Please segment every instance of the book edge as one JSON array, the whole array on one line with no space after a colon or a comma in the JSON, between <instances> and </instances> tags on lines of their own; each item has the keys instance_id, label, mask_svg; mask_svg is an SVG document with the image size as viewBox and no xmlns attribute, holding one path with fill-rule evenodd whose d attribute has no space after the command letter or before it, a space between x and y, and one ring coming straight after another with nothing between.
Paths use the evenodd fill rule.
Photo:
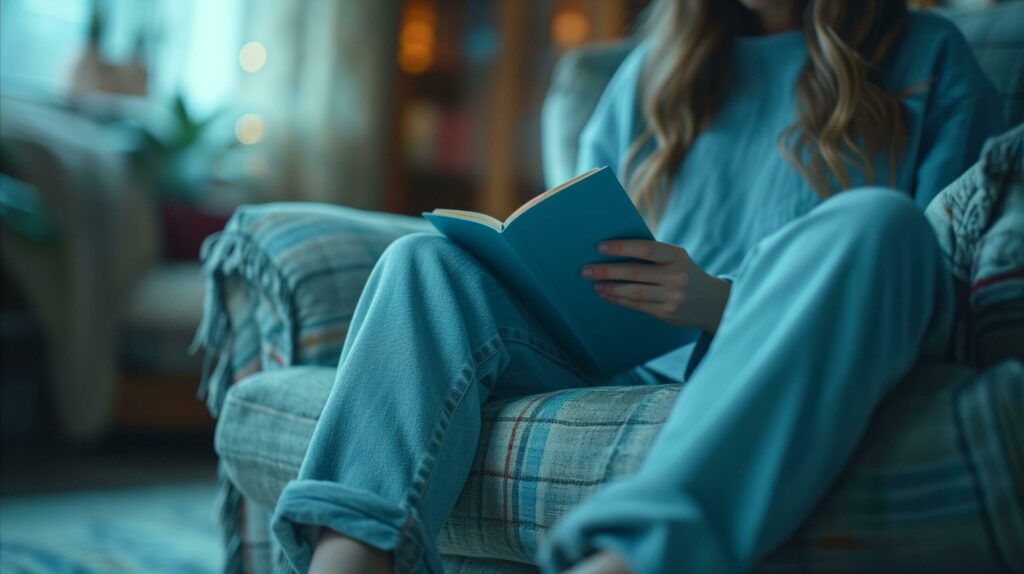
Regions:
<instances>
[{"instance_id":1,"label":"book edge","mask_svg":"<svg viewBox=\"0 0 1024 574\"><path fill-rule=\"evenodd\" d=\"M499 220L487 214L472 211L439 208L431 211L422 213L423 217L432 216L454 218L487 226L500 233L504 230L504 224Z\"/></svg>"},{"instance_id":2,"label":"book edge","mask_svg":"<svg viewBox=\"0 0 1024 574\"><path fill-rule=\"evenodd\" d=\"M528 201L515 210L504 222L504 226L508 227L516 218L525 213L548 198L567 188L600 172L607 169L607 166L593 168L542 193Z\"/></svg>"}]
</instances>

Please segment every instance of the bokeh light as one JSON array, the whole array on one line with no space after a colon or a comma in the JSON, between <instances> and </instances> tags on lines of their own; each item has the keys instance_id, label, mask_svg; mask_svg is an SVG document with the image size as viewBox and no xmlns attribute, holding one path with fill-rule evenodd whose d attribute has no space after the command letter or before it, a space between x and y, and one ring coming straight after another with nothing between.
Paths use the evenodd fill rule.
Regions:
<instances>
[{"instance_id":1,"label":"bokeh light","mask_svg":"<svg viewBox=\"0 0 1024 574\"><path fill-rule=\"evenodd\" d=\"M402 70L410 74L419 74L428 70L431 66L433 62L432 52L429 47L422 45L412 45L404 48L400 51L399 58L399 64Z\"/></svg>"},{"instance_id":2,"label":"bokeh light","mask_svg":"<svg viewBox=\"0 0 1024 574\"><path fill-rule=\"evenodd\" d=\"M265 65L266 59L266 50L262 43L256 41L252 41L245 44L241 49L239 55L239 62L242 68L247 72L253 73L258 71Z\"/></svg>"},{"instance_id":3,"label":"bokeh light","mask_svg":"<svg viewBox=\"0 0 1024 574\"><path fill-rule=\"evenodd\" d=\"M572 10L565 10L556 14L552 22L552 34L553 38L558 45L564 48L572 47L581 43L587 39L590 31L590 24L586 17L578 11Z\"/></svg>"},{"instance_id":4,"label":"bokeh light","mask_svg":"<svg viewBox=\"0 0 1024 574\"><path fill-rule=\"evenodd\" d=\"M406 22L401 31L401 42L407 44L413 45L417 44L428 45L432 45L434 41L434 30L432 26L425 21L417 20Z\"/></svg>"},{"instance_id":5,"label":"bokeh light","mask_svg":"<svg viewBox=\"0 0 1024 574\"><path fill-rule=\"evenodd\" d=\"M408 74L420 74L425 72L434 64L434 58L436 13L433 5L426 2L413 2L408 5L403 15L399 38L398 62L401 69Z\"/></svg>"},{"instance_id":6,"label":"bokeh light","mask_svg":"<svg viewBox=\"0 0 1024 574\"><path fill-rule=\"evenodd\" d=\"M262 118L258 114L249 113L241 115L235 125L235 133L238 141L244 144L249 145L257 143L263 139L264 135L264 123Z\"/></svg>"}]
</instances>

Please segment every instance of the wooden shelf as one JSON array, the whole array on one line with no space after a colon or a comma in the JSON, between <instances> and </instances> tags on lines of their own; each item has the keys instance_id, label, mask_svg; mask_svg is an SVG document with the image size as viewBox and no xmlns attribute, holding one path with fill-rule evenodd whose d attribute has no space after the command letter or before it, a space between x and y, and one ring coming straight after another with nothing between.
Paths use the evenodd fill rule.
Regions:
<instances>
[{"instance_id":1,"label":"wooden shelf","mask_svg":"<svg viewBox=\"0 0 1024 574\"><path fill-rule=\"evenodd\" d=\"M583 34L574 39L579 43L617 38L628 32L636 16L648 2L642 0L402 0L397 53L402 58L404 43L421 37L432 38L430 66L418 73L399 70L395 83L395 120L390 138L385 206L386 210L411 214L439 207L479 210L503 219L528 198L545 190L540 159L540 110L555 61L566 47L556 41L555 18L571 11ZM431 34L423 33L423 25L433 25ZM413 19L414 32L403 32Z\"/></svg>"}]
</instances>

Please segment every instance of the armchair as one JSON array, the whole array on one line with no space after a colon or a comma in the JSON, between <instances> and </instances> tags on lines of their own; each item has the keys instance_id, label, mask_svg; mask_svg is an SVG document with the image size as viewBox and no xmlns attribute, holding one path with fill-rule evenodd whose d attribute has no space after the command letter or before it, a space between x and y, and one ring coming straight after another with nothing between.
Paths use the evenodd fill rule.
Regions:
<instances>
[{"instance_id":1,"label":"armchair","mask_svg":"<svg viewBox=\"0 0 1024 574\"><path fill-rule=\"evenodd\" d=\"M1018 463L1024 455L1024 380L1020 339L1024 293L1022 247L1024 128L1018 128L990 145L981 161L935 200L928 212L961 291L955 364L920 364L879 408L857 454L809 519L793 537L758 565L758 571L941 570L989 571L1024 567L1024 509L1019 500L1024 474ZM418 219L321 205L273 204L239 208L224 232L209 239L203 251L208 282L205 318L196 341L214 358L204 386L209 406L219 417L215 445L220 456L224 493L222 513L230 572L263 572L280 565L268 528L269 516L285 483L296 476L320 411L334 382L334 370L356 300L378 256L395 237L429 228ZM484 429L469 479L438 541L449 572L535 572L531 558L545 532L563 513L603 483L635 470L682 387L668 386L573 390L487 403L483 411ZM625 50L585 48L562 62L545 113L545 140L571 143L589 113L558 114L557 105L591 105ZM957 18L971 38L987 71L1003 66L992 59L1020 60L1021 46L997 53L989 49L994 34L1012 35L1010 21L1024 22L1024 11L1013 5ZM555 144L545 148L549 177L561 180L571 168L575 153ZM1020 123L1018 80L1001 75L992 77L1007 96L1009 117Z\"/></svg>"}]
</instances>

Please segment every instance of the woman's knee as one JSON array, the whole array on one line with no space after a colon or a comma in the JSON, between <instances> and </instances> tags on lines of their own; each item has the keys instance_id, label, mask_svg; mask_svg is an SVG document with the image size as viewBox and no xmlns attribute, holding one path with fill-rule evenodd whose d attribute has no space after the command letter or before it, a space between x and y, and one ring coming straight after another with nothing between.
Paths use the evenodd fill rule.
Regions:
<instances>
[{"instance_id":1,"label":"woman's knee","mask_svg":"<svg viewBox=\"0 0 1024 574\"><path fill-rule=\"evenodd\" d=\"M844 192L825 203L842 215L837 220L842 222L835 231L839 233L849 233L865 239L874 237L884 242L912 242L933 240L933 231L917 204L904 192L886 188L861 188Z\"/></svg>"},{"instance_id":2,"label":"woman's knee","mask_svg":"<svg viewBox=\"0 0 1024 574\"><path fill-rule=\"evenodd\" d=\"M460 249L452 242L441 234L422 232L402 236L391 243L381 256L381 260L396 261L407 263L418 263L457 256Z\"/></svg>"}]
</instances>

